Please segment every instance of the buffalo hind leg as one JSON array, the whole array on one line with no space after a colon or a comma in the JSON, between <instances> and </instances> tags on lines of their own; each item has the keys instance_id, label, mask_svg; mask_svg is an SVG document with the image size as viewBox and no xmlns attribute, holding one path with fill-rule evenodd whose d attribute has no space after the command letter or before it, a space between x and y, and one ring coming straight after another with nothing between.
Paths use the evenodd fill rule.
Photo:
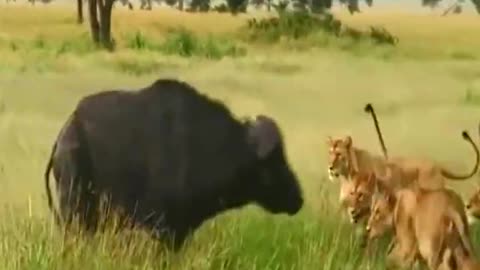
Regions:
<instances>
[{"instance_id":1,"label":"buffalo hind leg","mask_svg":"<svg viewBox=\"0 0 480 270\"><path fill-rule=\"evenodd\" d=\"M98 206L98 199L92 191L87 181L86 181L79 176L80 169L75 161L75 150L62 153L60 153L60 158L56 158L53 170L55 177L57 180L57 192L59 195L59 213L66 230L70 231L73 225L79 225L79 229L83 229L87 232L93 233L95 231L98 220L98 214L97 210Z\"/></svg>"}]
</instances>

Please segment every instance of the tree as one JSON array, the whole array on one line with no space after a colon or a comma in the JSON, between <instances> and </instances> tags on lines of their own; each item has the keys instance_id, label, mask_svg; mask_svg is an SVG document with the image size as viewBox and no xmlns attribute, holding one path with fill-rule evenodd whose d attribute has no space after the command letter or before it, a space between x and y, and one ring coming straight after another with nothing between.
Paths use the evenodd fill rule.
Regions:
<instances>
[{"instance_id":1,"label":"tree","mask_svg":"<svg viewBox=\"0 0 480 270\"><path fill-rule=\"evenodd\" d=\"M210 0L192 0L190 4L190 10L193 11L208 11L210 8ZM183 2L182 0L181 3Z\"/></svg>"},{"instance_id":2,"label":"tree","mask_svg":"<svg viewBox=\"0 0 480 270\"><path fill-rule=\"evenodd\" d=\"M89 18L92 38L95 43L100 45L108 49L113 49L113 41L111 37L111 16L114 0L88 0L89 14Z\"/></svg>"},{"instance_id":3,"label":"tree","mask_svg":"<svg viewBox=\"0 0 480 270\"><path fill-rule=\"evenodd\" d=\"M480 0L471 0L473 4L476 9L477 13L480 14Z\"/></svg>"},{"instance_id":4,"label":"tree","mask_svg":"<svg viewBox=\"0 0 480 270\"><path fill-rule=\"evenodd\" d=\"M245 12L248 2L247 0L228 0L226 1L230 11L232 14L236 14L240 12Z\"/></svg>"},{"instance_id":5,"label":"tree","mask_svg":"<svg viewBox=\"0 0 480 270\"><path fill-rule=\"evenodd\" d=\"M314 13L322 13L326 11L324 10L330 9L332 4L332 0L310 0L311 11Z\"/></svg>"},{"instance_id":6,"label":"tree","mask_svg":"<svg viewBox=\"0 0 480 270\"><path fill-rule=\"evenodd\" d=\"M77 20L79 24L82 24L84 20L83 15L83 0L77 0Z\"/></svg>"},{"instance_id":7,"label":"tree","mask_svg":"<svg viewBox=\"0 0 480 270\"><path fill-rule=\"evenodd\" d=\"M176 0L165 0L165 3L170 6L172 7L172 6L176 5L178 1Z\"/></svg>"},{"instance_id":8,"label":"tree","mask_svg":"<svg viewBox=\"0 0 480 270\"><path fill-rule=\"evenodd\" d=\"M152 9L152 5L151 0L142 0L140 1L141 3L140 9L143 9L141 10L145 9L150 10Z\"/></svg>"}]
</instances>

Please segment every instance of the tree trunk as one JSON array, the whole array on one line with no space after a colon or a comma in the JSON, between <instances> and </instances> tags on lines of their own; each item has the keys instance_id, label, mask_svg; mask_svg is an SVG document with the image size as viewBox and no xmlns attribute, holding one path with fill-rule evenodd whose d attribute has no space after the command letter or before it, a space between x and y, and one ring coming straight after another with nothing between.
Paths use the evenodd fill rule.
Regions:
<instances>
[{"instance_id":1,"label":"tree trunk","mask_svg":"<svg viewBox=\"0 0 480 270\"><path fill-rule=\"evenodd\" d=\"M82 24L84 20L83 17L83 0L77 0L77 20L79 24Z\"/></svg>"},{"instance_id":2,"label":"tree trunk","mask_svg":"<svg viewBox=\"0 0 480 270\"><path fill-rule=\"evenodd\" d=\"M114 0L88 0L89 6L89 18L92 38L95 43L101 46L110 50L113 50L114 45L111 36L111 16Z\"/></svg>"},{"instance_id":3,"label":"tree trunk","mask_svg":"<svg viewBox=\"0 0 480 270\"><path fill-rule=\"evenodd\" d=\"M100 28L97 13L97 0L88 0L89 5L88 6L89 13L89 17L91 32L92 38L95 43L98 44L100 39L99 38L99 32Z\"/></svg>"},{"instance_id":4,"label":"tree trunk","mask_svg":"<svg viewBox=\"0 0 480 270\"><path fill-rule=\"evenodd\" d=\"M267 11L270 12L271 10L271 0L267 0Z\"/></svg>"},{"instance_id":5,"label":"tree trunk","mask_svg":"<svg viewBox=\"0 0 480 270\"><path fill-rule=\"evenodd\" d=\"M185 10L184 9L184 0L179 0L179 4L178 9L181 11Z\"/></svg>"},{"instance_id":6,"label":"tree trunk","mask_svg":"<svg viewBox=\"0 0 480 270\"><path fill-rule=\"evenodd\" d=\"M111 15L113 4L113 0L97 0L98 2L98 6L100 14L100 37L99 41L102 46L108 49L113 49L113 45L111 37Z\"/></svg>"}]
</instances>

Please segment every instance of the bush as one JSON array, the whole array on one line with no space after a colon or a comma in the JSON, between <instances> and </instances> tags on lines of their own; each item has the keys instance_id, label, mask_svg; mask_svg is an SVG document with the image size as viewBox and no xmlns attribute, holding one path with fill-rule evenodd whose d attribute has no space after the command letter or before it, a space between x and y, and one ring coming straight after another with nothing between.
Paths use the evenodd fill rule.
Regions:
<instances>
[{"instance_id":1,"label":"bush","mask_svg":"<svg viewBox=\"0 0 480 270\"><path fill-rule=\"evenodd\" d=\"M207 38L202 38L198 37L191 32L184 29L180 29L178 30L174 30L169 33L164 43L162 44L161 49L164 53L179 55L185 57L198 56L213 59L220 59L226 56L236 57L237 56L242 56L246 54L246 49L237 46L232 42L225 38L220 38L212 36L208 36Z\"/></svg>"},{"instance_id":2,"label":"bush","mask_svg":"<svg viewBox=\"0 0 480 270\"><path fill-rule=\"evenodd\" d=\"M398 38L394 36L384 28L382 27L372 27L374 26L370 27L370 35L372 39L376 42L380 44L385 44L394 45L398 43Z\"/></svg>"},{"instance_id":3,"label":"bush","mask_svg":"<svg viewBox=\"0 0 480 270\"><path fill-rule=\"evenodd\" d=\"M313 16L306 12L283 12L279 12L279 17L275 17L257 20L255 18L251 19L247 22L247 26L241 29L247 33L247 38L251 41L255 41L257 40L274 42L278 41L282 36L291 39L298 39L306 37L316 32L321 31L332 33L336 35L338 34L341 26L341 23L330 15L317 16Z\"/></svg>"},{"instance_id":4,"label":"bush","mask_svg":"<svg viewBox=\"0 0 480 270\"><path fill-rule=\"evenodd\" d=\"M344 25L330 14L312 15L307 12L292 12L280 11L278 17L269 18L257 20L255 18L248 20L247 25L241 29L241 33L248 41L253 42L257 41L270 43L277 42L282 39L295 40L299 40L318 35L319 32L328 36L338 38L344 38L355 41L368 40L374 41L377 44L386 44L395 45L399 40L385 29L380 27L371 27L369 31L363 31ZM323 41L316 45L322 45L327 43Z\"/></svg>"}]
</instances>

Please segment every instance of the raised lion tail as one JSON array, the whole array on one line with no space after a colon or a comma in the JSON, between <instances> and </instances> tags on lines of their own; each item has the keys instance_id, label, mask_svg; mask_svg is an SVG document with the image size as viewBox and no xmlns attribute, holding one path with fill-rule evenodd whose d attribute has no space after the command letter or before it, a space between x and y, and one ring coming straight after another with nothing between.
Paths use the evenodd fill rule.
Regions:
<instances>
[{"instance_id":1,"label":"raised lion tail","mask_svg":"<svg viewBox=\"0 0 480 270\"><path fill-rule=\"evenodd\" d=\"M364 109L364 111L368 113L372 116L377 134L381 145L382 151L384 155L385 159L388 159L388 155L387 150L379 124L377 117L372 104L371 103L367 103Z\"/></svg>"},{"instance_id":2,"label":"raised lion tail","mask_svg":"<svg viewBox=\"0 0 480 270\"><path fill-rule=\"evenodd\" d=\"M480 161L480 154L478 148L470 136L467 131L463 131L462 134L463 139L470 143L474 150L476 155L476 162L474 166L474 167L470 173L463 175L461 175L455 174L451 172L444 168L440 169L443 176L449 179L454 180L465 180L472 177L474 175L475 175L478 170Z\"/></svg>"}]
</instances>

